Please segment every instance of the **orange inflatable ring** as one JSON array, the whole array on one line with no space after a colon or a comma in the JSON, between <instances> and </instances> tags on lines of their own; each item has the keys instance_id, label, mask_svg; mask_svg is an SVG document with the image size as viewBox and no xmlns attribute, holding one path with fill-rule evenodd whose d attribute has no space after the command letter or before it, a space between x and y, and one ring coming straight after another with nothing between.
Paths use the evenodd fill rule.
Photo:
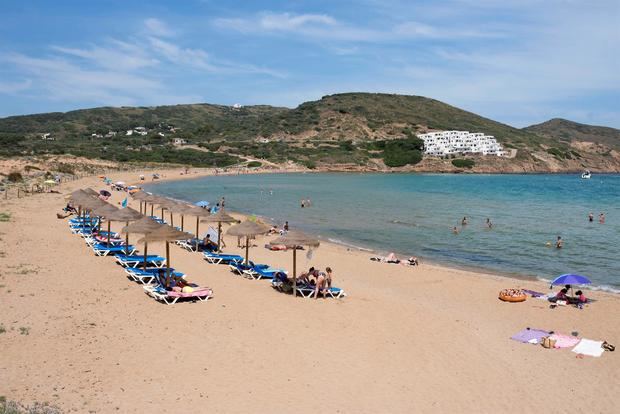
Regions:
<instances>
[{"instance_id":1,"label":"orange inflatable ring","mask_svg":"<svg viewBox=\"0 0 620 414\"><path fill-rule=\"evenodd\" d=\"M521 302L525 301L527 296L522 290L518 289L505 289L499 292L499 299L506 302Z\"/></svg>"}]
</instances>

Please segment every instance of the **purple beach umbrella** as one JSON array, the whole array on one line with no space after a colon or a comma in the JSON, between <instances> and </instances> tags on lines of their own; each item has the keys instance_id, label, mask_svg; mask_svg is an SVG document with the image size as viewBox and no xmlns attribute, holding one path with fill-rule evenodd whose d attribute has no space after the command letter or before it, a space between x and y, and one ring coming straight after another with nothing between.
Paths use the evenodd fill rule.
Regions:
<instances>
[{"instance_id":1,"label":"purple beach umbrella","mask_svg":"<svg viewBox=\"0 0 620 414\"><path fill-rule=\"evenodd\" d=\"M564 274L559 276L551 282L551 286L558 285L580 285L593 283L586 277L581 275L575 274Z\"/></svg>"}]
</instances>

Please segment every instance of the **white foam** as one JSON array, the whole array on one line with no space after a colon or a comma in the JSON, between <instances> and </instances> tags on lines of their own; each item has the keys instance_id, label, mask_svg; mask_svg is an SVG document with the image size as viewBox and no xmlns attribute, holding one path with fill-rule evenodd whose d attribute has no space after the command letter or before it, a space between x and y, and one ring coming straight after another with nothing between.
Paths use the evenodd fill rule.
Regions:
<instances>
[{"instance_id":1,"label":"white foam","mask_svg":"<svg viewBox=\"0 0 620 414\"><path fill-rule=\"evenodd\" d=\"M360 251L373 252L373 250L371 249L366 248L354 245L343 241L338 239L328 238L327 240L332 243L342 245L346 247L352 248Z\"/></svg>"}]
</instances>

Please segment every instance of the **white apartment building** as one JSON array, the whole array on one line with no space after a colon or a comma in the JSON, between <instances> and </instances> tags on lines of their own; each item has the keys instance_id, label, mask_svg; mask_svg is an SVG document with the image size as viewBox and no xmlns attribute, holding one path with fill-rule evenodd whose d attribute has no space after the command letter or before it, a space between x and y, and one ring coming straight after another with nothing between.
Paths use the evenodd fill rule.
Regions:
<instances>
[{"instance_id":1,"label":"white apartment building","mask_svg":"<svg viewBox=\"0 0 620 414\"><path fill-rule=\"evenodd\" d=\"M493 136L488 136L483 133L471 133L467 131L440 131L416 135L424 141L424 151L426 155L433 156L447 156L461 154L475 154L504 156L505 154L502 147Z\"/></svg>"}]
</instances>

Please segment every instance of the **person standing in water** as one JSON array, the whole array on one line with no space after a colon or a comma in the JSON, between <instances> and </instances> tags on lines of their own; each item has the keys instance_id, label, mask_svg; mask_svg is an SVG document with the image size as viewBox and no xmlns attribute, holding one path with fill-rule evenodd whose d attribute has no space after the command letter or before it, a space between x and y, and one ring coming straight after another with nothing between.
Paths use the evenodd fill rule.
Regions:
<instances>
[{"instance_id":1,"label":"person standing in water","mask_svg":"<svg viewBox=\"0 0 620 414\"><path fill-rule=\"evenodd\" d=\"M594 218L593 212L590 212L588 216L588 218L589 222L593 222Z\"/></svg>"},{"instance_id":2,"label":"person standing in water","mask_svg":"<svg viewBox=\"0 0 620 414\"><path fill-rule=\"evenodd\" d=\"M468 224L468 221L466 216L464 216L461 222L461 225L464 226Z\"/></svg>"},{"instance_id":3,"label":"person standing in water","mask_svg":"<svg viewBox=\"0 0 620 414\"><path fill-rule=\"evenodd\" d=\"M562 236L557 236L557 238L556 245L555 245L557 249L561 249L563 246L563 241L561 237Z\"/></svg>"},{"instance_id":4,"label":"person standing in water","mask_svg":"<svg viewBox=\"0 0 620 414\"><path fill-rule=\"evenodd\" d=\"M457 227L455 225L452 230L453 234L459 234L459 231Z\"/></svg>"},{"instance_id":5,"label":"person standing in water","mask_svg":"<svg viewBox=\"0 0 620 414\"><path fill-rule=\"evenodd\" d=\"M599 222L600 224L604 224L605 222L605 215L602 211L599 215Z\"/></svg>"},{"instance_id":6,"label":"person standing in water","mask_svg":"<svg viewBox=\"0 0 620 414\"><path fill-rule=\"evenodd\" d=\"M491 229L493 225L491 221L490 222L490 218L487 218L486 221L486 226L490 229Z\"/></svg>"}]
</instances>

